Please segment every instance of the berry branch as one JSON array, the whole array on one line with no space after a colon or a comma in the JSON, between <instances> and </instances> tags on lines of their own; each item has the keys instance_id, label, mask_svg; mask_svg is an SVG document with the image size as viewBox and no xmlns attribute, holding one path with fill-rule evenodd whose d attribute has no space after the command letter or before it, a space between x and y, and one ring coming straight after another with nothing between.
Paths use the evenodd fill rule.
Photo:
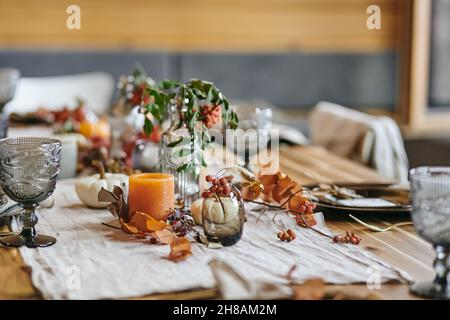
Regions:
<instances>
[{"instance_id":1,"label":"berry branch","mask_svg":"<svg viewBox=\"0 0 450 320\"><path fill-rule=\"evenodd\" d=\"M356 232L348 231L343 235L331 235L327 234L316 228L310 225L304 217L304 212L302 212L290 209L285 209L282 205L278 205L270 204L264 202L252 200L247 200L245 201L265 206L269 208L277 209L283 212L288 212L292 213L297 217L302 221L304 226L309 229L323 236L330 238L333 242L340 243L350 243L355 245L360 244L361 240L360 236L355 233ZM290 242L296 238L295 234L290 228L286 231L281 230L277 235L280 240ZM289 231L294 234L289 234ZM278 225L276 226L280 229Z\"/></svg>"}]
</instances>

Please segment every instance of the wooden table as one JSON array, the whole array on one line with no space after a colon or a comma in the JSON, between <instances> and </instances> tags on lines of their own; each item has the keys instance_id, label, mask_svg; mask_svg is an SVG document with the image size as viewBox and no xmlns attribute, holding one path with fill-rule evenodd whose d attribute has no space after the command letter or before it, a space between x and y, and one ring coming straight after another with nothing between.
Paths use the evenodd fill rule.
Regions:
<instances>
[{"instance_id":1,"label":"wooden table","mask_svg":"<svg viewBox=\"0 0 450 320\"><path fill-rule=\"evenodd\" d=\"M338 234L349 230L356 230L363 238L361 245L381 258L386 262L406 271L416 280L431 280L434 274L432 266L434 258L434 252L430 244L426 242L416 235L412 226L401 227L389 232L377 233L368 230L341 214L326 214L327 225ZM362 183L387 182L374 171L351 161L336 156L319 147L309 146L300 146L281 150L280 157L280 163L283 171L301 184L311 184L319 182L356 183ZM24 264L17 249L0 248L0 299L36 299L40 297L38 292L32 285L30 277L31 269ZM398 284L382 284L380 289L369 290L365 284L339 286L331 285L327 287L327 291L341 291L352 296L362 298L371 293L383 299L412 299L417 298L409 294L408 285ZM214 289L207 289L185 292L156 295L139 298L152 299L201 299L218 297ZM382 226L410 219L408 215L386 215L368 216L361 218L367 222ZM4 226L2 231L7 230Z\"/></svg>"}]
</instances>

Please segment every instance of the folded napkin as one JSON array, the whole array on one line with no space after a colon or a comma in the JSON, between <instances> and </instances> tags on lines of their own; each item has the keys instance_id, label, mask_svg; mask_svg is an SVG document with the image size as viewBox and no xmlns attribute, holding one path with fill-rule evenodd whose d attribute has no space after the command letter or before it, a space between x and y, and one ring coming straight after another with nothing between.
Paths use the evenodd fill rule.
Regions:
<instances>
[{"instance_id":1,"label":"folded napkin","mask_svg":"<svg viewBox=\"0 0 450 320\"><path fill-rule=\"evenodd\" d=\"M326 282L335 284L364 283L370 279L370 270L376 270L377 281L384 282L393 280L404 281L409 277L358 246L332 243L330 239L295 225L290 217L285 214L278 214L277 222L295 230L298 239L289 243L280 241L276 236L277 230L272 221L273 212L261 213L254 204L246 204L247 218L242 239L235 246L218 249L211 249L199 244L193 244L193 255L184 261L177 263L167 260L170 249L168 245L152 245L147 241L135 238L119 230L104 226L102 222L112 223L112 217L109 211L88 209L81 204L74 191L74 181L64 180L58 183L54 196L55 204L53 208L39 210L38 232L56 236L58 242L51 247L31 249L22 246L19 250L26 264L32 267L32 283L48 299L91 299L136 297L151 294L202 288L213 288L216 283L209 264L213 260L225 261L248 283L263 283L284 284L288 283L286 276L294 265L298 266L291 277L296 283L311 278L321 278ZM318 214L319 228L324 232L331 233L325 225L322 214ZM228 296L248 296L238 290ZM18 230L19 224L14 220L13 229Z\"/></svg>"},{"instance_id":2,"label":"folded napkin","mask_svg":"<svg viewBox=\"0 0 450 320\"><path fill-rule=\"evenodd\" d=\"M327 102L321 102L316 105L311 114L311 131L310 133L313 143L322 145L334 153L363 163L376 169L380 175L386 178L396 180L401 183L408 182L408 161L404 146L403 140L397 124L391 118L384 116L373 116L335 104Z\"/></svg>"}]
</instances>

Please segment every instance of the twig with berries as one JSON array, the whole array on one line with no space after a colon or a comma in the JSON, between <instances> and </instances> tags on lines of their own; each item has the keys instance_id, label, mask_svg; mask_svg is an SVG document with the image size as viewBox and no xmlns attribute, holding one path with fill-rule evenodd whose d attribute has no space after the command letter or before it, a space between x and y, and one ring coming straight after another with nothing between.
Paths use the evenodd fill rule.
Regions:
<instances>
[{"instance_id":1,"label":"twig with berries","mask_svg":"<svg viewBox=\"0 0 450 320\"><path fill-rule=\"evenodd\" d=\"M277 218L278 213L277 213L273 215L272 220L273 224L280 230L277 234L277 237L282 241L290 242L296 239L296 235L294 231L291 229L290 228L286 230L283 226L276 221L276 216Z\"/></svg>"},{"instance_id":2,"label":"twig with berries","mask_svg":"<svg viewBox=\"0 0 450 320\"><path fill-rule=\"evenodd\" d=\"M265 206L269 208L277 209L283 212L288 212L293 213L298 224L303 226L313 231L331 239L336 243L347 243L357 245L361 242L361 238L356 233L351 231L347 231L345 235L330 235L310 225L304 216L304 212L288 209L281 207L281 205L269 204L264 202L252 200L246 200L246 201L257 204ZM286 238L286 235L283 236L284 231L282 230L276 235L283 241L288 241L281 238L281 237ZM315 205L310 207L315 209ZM293 237L295 238L290 240L291 241L297 237Z\"/></svg>"},{"instance_id":3,"label":"twig with berries","mask_svg":"<svg viewBox=\"0 0 450 320\"><path fill-rule=\"evenodd\" d=\"M207 190L202 193L202 197L205 198L209 198L217 196L220 201L220 197L228 197L232 191L233 187L231 183L234 177L231 175L220 177L209 175L205 176L205 180L211 184L211 187Z\"/></svg>"},{"instance_id":4,"label":"twig with berries","mask_svg":"<svg viewBox=\"0 0 450 320\"><path fill-rule=\"evenodd\" d=\"M194 239L198 242L203 244L207 244L207 239L199 231L195 229L195 224L192 217L188 214L183 205L177 208L177 207L169 214L168 219L173 231L177 236L182 237L186 236L188 233L192 233Z\"/></svg>"},{"instance_id":5,"label":"twig with berries","mask_svg":"<svg viewBox=\"0 0 450 320\"><path fill-rule=\"evenodd\" d=\"M354 232L347 231L345 235L337 235L333 237L333 241L337 243L350 243L356 245L357 245L361 242L361 238Z\"/></svg>"}]
</instances>

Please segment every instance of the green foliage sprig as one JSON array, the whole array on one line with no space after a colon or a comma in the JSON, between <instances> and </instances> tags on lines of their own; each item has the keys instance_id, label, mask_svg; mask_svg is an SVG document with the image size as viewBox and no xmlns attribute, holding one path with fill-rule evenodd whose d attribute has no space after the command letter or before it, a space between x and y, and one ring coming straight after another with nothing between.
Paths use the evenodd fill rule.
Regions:
<instances>
[{"instance_id":1,"label":"green foliage sprig","mask_svg":"<svg viewBox=\"0 0 450 320\"><path fill-rule=\"evenodd\" d=\"M238 118L235 112L231 110L229 102L219 89L211 82L196 79L192 79L185 83L180 82L176 80L164 80L154 85L148 85L144 94L149 96L149 103L142 106L141 111L145 116L144 131L148 136L152 131L155 125L162 122L165 118L171 105L176 105L179 113L180 121L180 126L186 126L190 133L191 139L187 144L191 147L181 149L179 156L195 155L197 162L193 161L184 164L178 168L179 171L190 170L195 170L196 163L200 163L204 166L206 166L202 151L212 142L208 132L207 122L208 112L220 108L222 121L224 128L236 129L238 125ZM184 139L179 140L171 143L167 147L174 147L181 144ZM196 145L200 146L199 152L195 151Z\"/></svg>"}]
</instances>

